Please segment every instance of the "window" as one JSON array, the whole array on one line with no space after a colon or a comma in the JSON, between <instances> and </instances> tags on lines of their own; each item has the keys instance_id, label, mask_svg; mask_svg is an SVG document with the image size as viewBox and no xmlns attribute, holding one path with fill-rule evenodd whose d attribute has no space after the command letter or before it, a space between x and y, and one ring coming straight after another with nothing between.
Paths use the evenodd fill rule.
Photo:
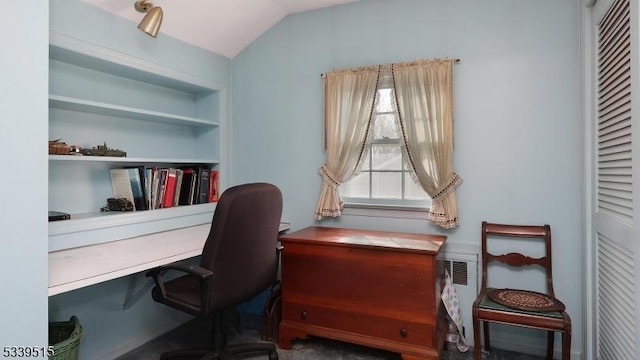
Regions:
<instances>
[{"instance_id":1,"label":"window","mask_svg":"<svg viewBox=\"0 0 640 360\"><path fill-rule=\"evenodd\" d=\"M396 206L425 208L430 206L431 200L425 191L412 179L402 148L397 118L398 114L395 104L395 94L391 82L381 78L381 84L377 90L375 106L373 114L372 132L370 140L367 144L365 150L366 154L359 173L350 181L342 185L340 189L341 196L346 204L362 204L376 206Z\"/></svg>"}]
</instances>

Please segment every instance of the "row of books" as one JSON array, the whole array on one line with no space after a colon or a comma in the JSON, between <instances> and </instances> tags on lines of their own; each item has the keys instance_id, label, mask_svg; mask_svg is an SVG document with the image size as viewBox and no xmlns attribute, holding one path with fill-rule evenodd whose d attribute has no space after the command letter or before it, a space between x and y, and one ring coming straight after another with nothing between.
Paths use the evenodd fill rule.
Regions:
<instances>
[{"instance_id":1,"label":"row of books","mask_svg":"<svg viewBox=\"0 0 640 360\"><path fill-rule=\"evenodd\" d=\"M164 168L140 166L110 170L113 198L125 198L133 204L136 211L153 209L168 208L177 206L216 202L219 194L219 172L206 166L177 168Z\"/></svg>"}]
</instances>

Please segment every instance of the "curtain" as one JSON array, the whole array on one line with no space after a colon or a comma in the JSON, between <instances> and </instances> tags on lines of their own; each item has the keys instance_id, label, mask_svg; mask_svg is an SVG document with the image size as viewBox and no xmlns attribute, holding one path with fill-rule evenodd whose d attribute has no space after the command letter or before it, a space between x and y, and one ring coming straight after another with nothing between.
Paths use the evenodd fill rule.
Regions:
<instances>
[{"instance_id":1,"label":"curtain","mask_svg":"<svg viewBox=\"0 0 640 360\"><path fill-rule=\"evenodd\" d=\"M453 170L453 68L454 60L450 59L392 64L393 79L399 116L399 126L405 154L414 179L432 197L432 206L426 218L443 228L453 228L459 225L455 190L463 181Z\"/></svg>"},{"instance_id":2,"label":"curtain","mask_svg":"<svg viewBox=\"0 0 640 360\"><path fill-rule=\"evenodd\" d=\"M315 213L316 220L320 220L326 217L339 217L343 208L343 202L339 193L339 186L350 179L360 167L364 154L365 144L371 129L371 120L379 72L379 66L370 66L357 69L349 69L329 72L323 75L324 83L324 115L326 160L319 170L322 180L321 192L318 201Z\"/></svg>"}]
</instances>

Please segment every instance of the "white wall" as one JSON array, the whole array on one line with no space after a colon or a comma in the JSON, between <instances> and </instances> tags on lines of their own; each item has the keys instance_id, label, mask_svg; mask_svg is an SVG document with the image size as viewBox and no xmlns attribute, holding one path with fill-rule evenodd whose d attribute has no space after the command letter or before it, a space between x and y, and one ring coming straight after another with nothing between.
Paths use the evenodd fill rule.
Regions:
<instances>
[{"instance_id":1,"label":"white wall","mask_svg":"<svg viewBox=\"0 0 640 360\"><path fill-rule=\"evenodd\" d=\"M579 15L579 0L556 1L468 0L445 1L429 0L368 0L287 17L272 28L233 60L233 168L231 181L237 183L260 180L273 182L282 189L285 200L284 216L296 229L315 224L313 215L320 187L320 178L317 173L324 157L322 149L322 87L320 74L330 69L438 57L460 57L461 63L455 67L455 170L465 180L458 192L460 228L444 232L421 220L345 216L338 220L323 221L322 225L437 233L446 234L449 242L480 244L480 225L482 221L529 224L550 224L552 228L556 293L566 303L573 322L573 353L579 354L582 348L581 201L581 161ZM533 352L541 352L545 341L542 334L510 330L495 333L495 345ZM468 315L473 299L460 299ZM468 336L472 332L470 321L466 324Z\"/></svg>"},{"instance_id":2,"label":"white wall","mask_svg":"<svg viewBox=\"0 0 640 360\"><path fill-rule=\"evenodd\" d=\"M5 174L0 182L0 197L2 201L0 222L2 249L0 253L0 283L2 295L0 310L0 346L47 346L47 340L47 169L47 129L48 99L47 95L48 43L48 2L44 1L4 3L0 16L0 39L2 43L2 54L0 58L0 105L0 154Z\"/></svg>"}]
</instances>

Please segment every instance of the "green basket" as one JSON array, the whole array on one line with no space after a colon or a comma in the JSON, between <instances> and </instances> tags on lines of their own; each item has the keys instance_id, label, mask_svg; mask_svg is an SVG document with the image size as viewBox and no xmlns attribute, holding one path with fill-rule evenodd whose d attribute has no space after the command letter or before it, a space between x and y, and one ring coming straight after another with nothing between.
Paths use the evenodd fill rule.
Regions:
<instances>
[{"instance_id":1,"label":"green basket","mask_svg":"<svg viewBox=\"0 0 640 360\"><path fill-rule=\"evenodd\" d=\"M49 359L58 360L78 360L80 340L83 334L83 331L78 319L76 316L72 316L69 321L59 322L49 322L49 345L53 347L53 355L49 357Z\"/></svg>"}]
</instances>

